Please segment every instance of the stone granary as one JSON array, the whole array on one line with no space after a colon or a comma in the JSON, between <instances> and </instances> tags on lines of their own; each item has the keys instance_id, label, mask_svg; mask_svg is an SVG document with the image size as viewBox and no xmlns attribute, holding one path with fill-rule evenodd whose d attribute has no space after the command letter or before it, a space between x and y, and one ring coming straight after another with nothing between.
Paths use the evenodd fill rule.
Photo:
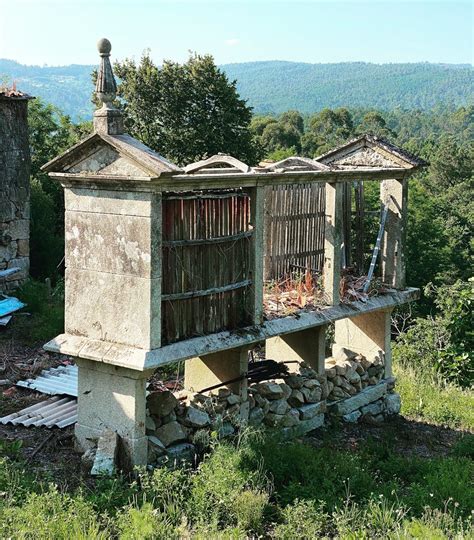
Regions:
<instances>
[{"instance_id":1,"label":"stone granary","mask_svg":"<svg viewBox=\"0 0 474 540\"><path fill-rule=\"evenodd\" d=\"M332 414L352 422L367 414L378 418L397 411L399 405L391 370L390 315L394 307L417 299L419 290L406 287L403 253L406 221L408 177L424 163L399 149L371 137L363 137L316 160L296 157L266 167L252 168L230 156L217 155L182 169L123 132L122 115L113 105L116 87L109 59L111 45L106 39L99 42L101 61L96 90L102 107L94 113L94 133L43 167L64 188L66 229L65 332L48 343L44 348L74 356L79 367L78 419L75 430L78 446L85 451L95 444L105 430L117 432L131 464L144 464L161 455L171 456L190 448L198 430L216 426L223 435L248 422L281 428L288 437L319 427ZM379 233L381 288L351 300L341 295L341 274L348 265L343 230L350 229L344 193L348 186L361 182L379 182L385 227ZM265 276L279 270L268 266L282 255L281 245L300 250L289 255L299 261L295 267L321 264L322 292L318 306L267 319L263 303ZM158 367L185 360L185 390L180 394L146 394L146 380ZM267 359L288 363L289 371L277 370L265 380L250 377L258 368L258 361L249 366L249 349L264 342ZM334 355L326 357L326 328L335 323ZM310 206L316 195L319 207ZM296 201L303 198L308 208Z\"/></svg>"},{"instance_id":2,"label":"stone granary","mask_svg":"<svg viewBox=\"0 0 474 540\"><path fill-rule=\"evenodd\" d=\"M28 102L31 97L14 89L0 88L0 272L4 273L4 277L0 277L0 293L12 290L28 277L29 265L30 184L30 154L27 117ZM17 268L16 272L4 272Z\"/></svg>"}]
</instances>

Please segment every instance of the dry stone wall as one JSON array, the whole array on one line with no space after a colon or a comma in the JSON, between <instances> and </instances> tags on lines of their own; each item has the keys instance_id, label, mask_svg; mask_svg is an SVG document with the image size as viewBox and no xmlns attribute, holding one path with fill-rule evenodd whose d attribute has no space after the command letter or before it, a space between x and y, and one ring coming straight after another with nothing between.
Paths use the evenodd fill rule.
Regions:
<instances>
[{"instance_id":1,"label":"dry stone wall","mask_svg":"<svg viewBox=\"0 0 474 540\"><path fill-rule=\"evenodd\" d=\"M0 280L0 292L8 292L17 287L19 283L28 276L29 268L29 229L30 211L29 192L30 170L30 153L28 141L27 106L27 99L11 97L5 97L0 94L0 270L18 267L20 272Z\"/></svg>"},{"instance_id":2,"label":"dry stone wall","mask_svg":"<svg viewBox=\"0 0 474 540\"><path fill-rule=\"evenodd\" d=\"M283 438L289 439L301 436L331 422L381 422L386 416L399 413L400 407L400 397L394 391L394 378L383 379L384 364L383 353L370 358L342 349L335 358L326 359L325 374L319 374L305 364L299 364L297 371L278 379L251 384L244 399L223 387L211 393L172 392L168 391L150 393L147 398L147 433L149 441L149 463L161 465L183 459L192 460L198 450L209 443L211 437L222 438L234 435L244 425L278 431Z\"/></svg>"}]
</instances>

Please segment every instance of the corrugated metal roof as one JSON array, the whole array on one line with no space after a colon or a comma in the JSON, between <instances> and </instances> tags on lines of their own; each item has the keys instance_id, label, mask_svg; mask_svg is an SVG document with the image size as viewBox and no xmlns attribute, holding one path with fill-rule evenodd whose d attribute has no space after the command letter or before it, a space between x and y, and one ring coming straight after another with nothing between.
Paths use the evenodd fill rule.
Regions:
<instances>
[{"instance_id":1,"label":"corrugated metal roof","mask_svg":"<svg viewBox=\"0 0 474 540\"><path fill-rule=\"evenodd\" d=\"M39 376L35 378L17 382L17 386L28 388L50 395L67 395L77 397L78 391L78 369L76 365L68 365L66 366L61 366L47 370L43 370Z\"/></svg>"},{"instance_id":2,"label":"corrugated metal roof","mask_svg":"<svg viewBox=\"0 0 474 540\"><path fill-rule=\"evenodd\" d=\"M8 424L28 426L44 426L49 428L54 427L63 428L73 424L77 421L77 400L70 397L52 397L47 400L19 411L11 414L0 419L0 424Z\"/></svg>"}]
</instances>

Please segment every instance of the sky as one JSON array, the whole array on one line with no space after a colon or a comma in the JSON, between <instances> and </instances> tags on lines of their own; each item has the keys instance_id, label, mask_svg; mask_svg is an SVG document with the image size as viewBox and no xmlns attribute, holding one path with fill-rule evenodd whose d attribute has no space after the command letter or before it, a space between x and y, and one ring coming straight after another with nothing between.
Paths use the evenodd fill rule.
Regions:
<instances>
[{"instance_id":1,"label":"sky","mask_svg":"<svg viewBox=\"0 0 474 540\"><path fill-rule=\"evenodd\" d=\"M144 49L149 49L156 63L166 59L185 61L190 51L212 54L218 64L265 60L281 60L320 63L351 61L364 61L378 63L400 62L473 63L473 1L425 1L403 0L340 1L218 0L204 2L191 0L0 0L0 58L7 58L31 65L97 64L96 41L105 36L112 42L112 56L114 60L129 57L139 59Z\"/></svg>"}]
</instances>

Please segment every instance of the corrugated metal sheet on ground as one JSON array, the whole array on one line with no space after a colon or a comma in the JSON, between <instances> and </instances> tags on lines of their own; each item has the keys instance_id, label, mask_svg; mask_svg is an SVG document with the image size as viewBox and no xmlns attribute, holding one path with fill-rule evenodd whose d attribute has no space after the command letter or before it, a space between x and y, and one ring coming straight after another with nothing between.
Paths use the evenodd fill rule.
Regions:
<instances>
[{"instance_id":1,"label":"corrugated metal sheet on ground","mask_svg":"<svg viewBox=\"0 0 474 540\"><path fill-rule=\"evenodd\" d=\"M61 366L47 370L43 370L38 377L24 381L18 381L16 385L51 395L67 395L77 397L78 391L78 369L76 365L69 365L65 366Z\"/></svg>"},{"instance_id":2,"label":"corrugated metal sheet on ground","mask_svg":"<svg viewBox=\"0 0 474 540\"><path fill-rule=\"evenodd\" d=\"M26 408L18 412L11 414L0 419L0 424L8 424L28 426L44 426L49 428L54 427L64 428L77 422L77 400L70 397L60 397L56 396L35 405Z\"/></svg>"}]
</instances>

